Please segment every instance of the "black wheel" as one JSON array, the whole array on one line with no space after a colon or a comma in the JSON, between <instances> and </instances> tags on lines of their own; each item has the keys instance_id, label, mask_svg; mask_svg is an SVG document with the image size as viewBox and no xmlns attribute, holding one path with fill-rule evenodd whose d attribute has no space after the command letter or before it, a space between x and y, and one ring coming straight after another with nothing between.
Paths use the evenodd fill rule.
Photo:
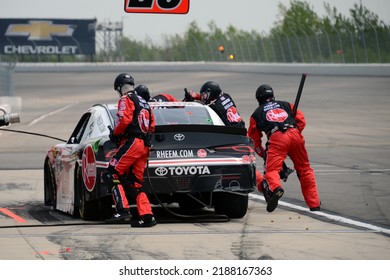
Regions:
<instances>
[{"instance_id":1,"label":"black wheel","mask_svg":"<svg viewBox=\"0 0 390 280\"><path fill-rule=\"evenodd\" d=\"M56 187L54 179L53 171L48 162L47 158L44 165L44 205L47 206L52 206L55 211L56 209Z\"/></svg>"},{"instance_id":2,"label":"black wheel","mask_svg":"<svg viewBox=\"0 0 390 280\"><path fill-rule=\"evenodd\" d=\"M75 180L75 191L76 197L78 201L77 206L78 204L78 210L80 218L84 220L96 220L100 219L100 209L99 204L97 200L88 200L87 195L88 197L86 186L85 188L84 183L81 176L81 168L77 166L77 172Z\"/></svg>"},{"instance_id":3,"label":"black wheel","mask_svg":"<svg viewBox=\"0 0 390 280\"><path fill-rule=\"evenodd\" d=\"M213 194L214 209L216 214L220 214L228 216L230 218L241 218L245 216L247 212L249 199L248 194L233 193L223 192L217 192Z\"/></svg>"}]
</instances>

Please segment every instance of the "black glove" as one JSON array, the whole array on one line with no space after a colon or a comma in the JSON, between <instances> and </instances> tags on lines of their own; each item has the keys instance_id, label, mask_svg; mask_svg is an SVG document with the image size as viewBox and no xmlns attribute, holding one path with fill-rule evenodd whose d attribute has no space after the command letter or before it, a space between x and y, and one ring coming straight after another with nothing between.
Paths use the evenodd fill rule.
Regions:
<instances>
[{"instance_id":1,"label":"black glove","mask_svg":"<svg viewBox=\"0 0 390 280\"><path fill-rule=\"evenodd\" d=\"M194 101L194 99L192 95L191 96L190 92L188 92L187 88L184 88L185 96L183 100L184 101Z\"/></svg>"},{"instance_id":2,"label":"black glove","mask_svg":"<svg viewBox=\"0 0 390 280\"><path fill-rule=\"evenodd\" d=\"M285 182L287 181L289 175L294 172L294 169L289 168L284 161L283 164L282 169L279 174L281 179Z\"/></svg>"},{"instance_id":3,"label":"black glove","mask_svg":"<svg viewBox=\"0 0 390 280\"><path fill-rule=\"evenodd\" d=\"M110 126L108 126L108 128L110 131L109 138L111 142L112 142L118 146L120 141L119 137L115 135L114 136L114 131L112 127Z\"/></svg>"}]
</instances>

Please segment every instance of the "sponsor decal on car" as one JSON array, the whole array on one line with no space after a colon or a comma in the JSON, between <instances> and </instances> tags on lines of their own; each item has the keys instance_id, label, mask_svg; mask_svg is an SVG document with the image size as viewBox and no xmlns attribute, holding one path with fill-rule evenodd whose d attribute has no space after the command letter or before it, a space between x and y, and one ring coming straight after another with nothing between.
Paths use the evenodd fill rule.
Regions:
<instances>
[{"instance_id":1,"label":"sponsor decal on car","mask_svg":"<svg viewBox=\"0 0 390 280\"><path fill-rule=\"evenodd\" d=\"M161 176L171 175L171 176L175 175L179 176L186 175L198 175L211 174L210 170L209 170L208 166L188 166L168 167L160 167L162 166L155 168L155 175L163 177Z\"/></svg>"},{"instance_id":2,"label":"sponsor decal on car","mask_svg":"<svg viewBox=\"0 0 390 280\"><path fill-rule=\"evenodd\" d=\"M169 166L173 167L180 166L180 167L187 166L192 166L195 164L212 166L225 165L234 165L251 164L250 160L241 158L243 157L237 158L233 157L229 158L199 158L193 157L195 158L191 158L163 159L149 159L149 167L153 167L156 168L160 166L165 166L165 167Z\"/></svg>"},{"instance_id":3,"label":"sponsor decal on car","mask_svg":"<svg viewBox=\"0 0 390 280\"><path fill-rule=\"evenodd\" d=\"M180 133L174 135L174 140L179 141L183 141L185 139L185 135Z\"/></svg>"},{"instance_id":4,"label":"sponsor decal on car","mask_svg":"<svg viewBox=\"0 0 390 280\"><path fill-rule=\"evenodd\" d=\"M185 157L183 158L190 157L194 157L194 154L192 150L162 150L160 151L156 151L156 157L159 158L172 158Z\"/></svg>"},{"instance_id":5,"label":"sponsor decal on car","mask_svg":"<svg viewBox=\"0 0 390 280\"><path fill-rule=\"evenodd\" d=\"M207 151L204 149L199 149L197 152L197 156L201 158L203 158L207 156Z\"/></svg>"},{"instance_id":6,"label":"sponsor decal on car","mask_svg":"<svg viewBox=\"0 0 390 280\"><path fill-rule=\"evenodd\" d=\"M246 155L242 156L242 158L243 162L248 163L256 163L256 159L254 155Z\"/></svg>"},{"instance_id":7,"label":"sponsor decal on car","mask_svg":"<svg viewBox=\"0 0 390 280\"><path fill-rule=\"evenodd\" d=\"M84 183L88 191L90 191L90 192L94 189L96 181L96 162L95 155L94 153L91 145L87 145L84 150L83 152L82 159L82 175Z\"/></svg>"}]
</instances>

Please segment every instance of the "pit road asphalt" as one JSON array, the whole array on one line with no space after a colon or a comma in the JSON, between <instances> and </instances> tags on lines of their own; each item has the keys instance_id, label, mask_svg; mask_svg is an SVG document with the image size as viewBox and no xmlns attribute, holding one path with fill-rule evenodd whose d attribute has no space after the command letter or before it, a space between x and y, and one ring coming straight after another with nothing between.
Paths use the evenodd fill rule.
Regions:
<instances>
[{"instance_id":1,"label":"pit road asphalt","mask_svg":"<svg viewBox=\"0 0 390 280\"><path fill-rule=\"evenodd\" d=\"M390 170L390 126L390 115L388 111L390 104L390 80L386 77L358 77L312 76L308 74L299 108L306 114L307 126L304 132L310 159L316 175L322 206L322 212L310 212L304 203L295 172L284 185L285 193L274 213L267 213L262 195L257 192L251 193L248 214L242 219L232 220L227 223L178 223L161 213L158 227L150 229L135 230L123 225L76 225L65 227L33 227L46 222L34 218L44 213L56 218L56 222L72 224L81 222L43 207L43 162L47 148L59 142L51 139L0 131L0 152L2 159L0 163L0 209L0 259L211 259L266 259L289 260L301 259L340 260L390 260L390 192L389 188ZM5 128L37 132L67 139L84 110L96 103L116 103L118 97L112 89L113 80L117 73L16 73L15 93L24 100L20 123ZM217 80L224 90L233 96L241 114L248 124L250 115L256 107L254 93L258 85L269 82L274 88L277 98L293 102L301 75L267 75L263 74L210 72L204 73L142 73L133 73L137 83L147 84L153 92L169 92L181 100L184 87L197 90L204 81ZM121 243L133 248L125 251L109 249L121 236ZM259 160L258 169L262 168Z\"/></svg>"}]
</instances>

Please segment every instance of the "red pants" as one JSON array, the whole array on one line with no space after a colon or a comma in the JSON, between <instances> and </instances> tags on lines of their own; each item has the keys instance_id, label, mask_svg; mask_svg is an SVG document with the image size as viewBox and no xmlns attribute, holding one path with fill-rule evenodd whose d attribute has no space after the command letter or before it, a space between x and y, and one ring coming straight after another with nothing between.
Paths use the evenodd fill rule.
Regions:
<instances>
[{"instance_id":1,"label":"red pants","mask_svg":"<svg viewBox=\"0 0 390 280\"><path fill-rule=\"evenodd\" d=\"M314 172L310 164L305 144L304 136L295 128L289 128L285 133L278 131L272 134L267 143L265 161L265 172L264 177L268 182L271 192L277 187L281 187L281 181L279 173L282 167L282 165L287 156L289 156L293 163L301 186L301 190L306 203L310 208L319 206L320 204Z\"/></svg>"},{"instance_id":2,"label":"red pants","mask_svg":"<svg viewBox=\"0 0 390 280\"><path fill-rule=\"evenodd\" d=\"M118 175L122 185L118 186L119 191L115 192L114 197L115 206L117 211L129 207L128 201L122 186L138 189L142 188L143 177L146 166L149 151L149 147L146 147L143 140L138 138L133 138L127 140L121 144L116 154L114 155L109 164L109 170L114 169L115 170L114 174ZM146 214L153 214L152 211L151 206L146 194L141 190L135 197L139 215L142 216ZM130 193L138 193L133 191ZM124 177L128 180L123 180Z\"/></svg>"}]
</instances>

